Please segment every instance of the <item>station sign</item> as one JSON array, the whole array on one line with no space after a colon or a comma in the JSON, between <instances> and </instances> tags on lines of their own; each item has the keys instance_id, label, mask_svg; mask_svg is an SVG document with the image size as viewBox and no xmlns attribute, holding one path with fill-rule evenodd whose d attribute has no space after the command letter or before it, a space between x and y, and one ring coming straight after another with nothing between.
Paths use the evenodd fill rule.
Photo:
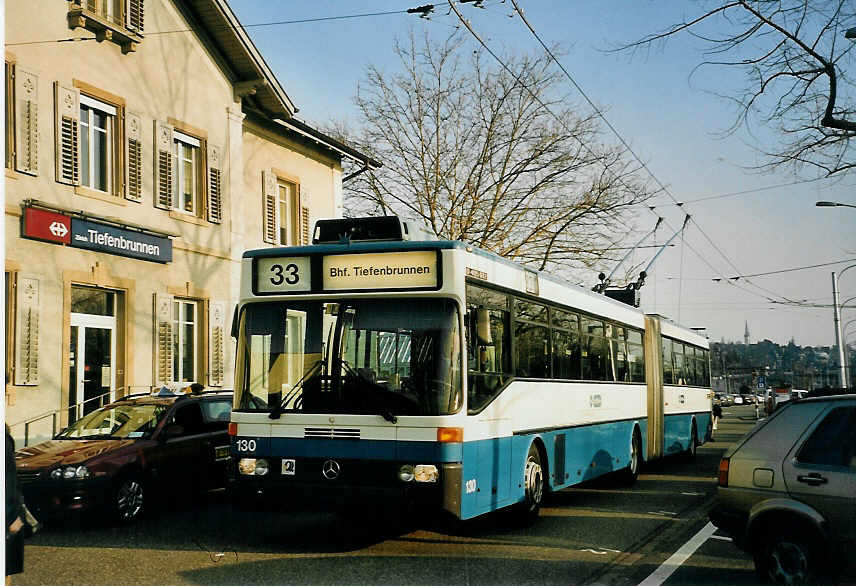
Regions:
<instances>
[{"instance_id":1,"label":"station sign","mask_svg":"<svg viewBox=\"0 0 856 586\"><path fill-rule=\"evenodd\" d=\"M172 261L172 242L170 238L149 234L101 223L95 221L72 218L71 235L71 245L78 248L82 248L154 262L165 263Z\"/></svg>"},{"instance_id":2,"label":"station sign","mask_svg":"<svg viewBox=\"0 0 856 586\"><path fill-rule=\"evenodd\" d=\"M22 219L22 237L59 244L154 262L167 263L172 261L172 242L170 238L103 223L96 220L75 217L55 211L32 207L24 207Z\"/></svg>"}]
</instances>

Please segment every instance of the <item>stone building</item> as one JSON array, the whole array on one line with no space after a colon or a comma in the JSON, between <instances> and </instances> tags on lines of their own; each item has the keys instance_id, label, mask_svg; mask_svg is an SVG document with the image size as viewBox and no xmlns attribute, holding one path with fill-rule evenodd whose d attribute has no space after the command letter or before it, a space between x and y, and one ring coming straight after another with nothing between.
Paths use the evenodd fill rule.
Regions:
<instances>
[{"instance_id":1,"label":"stone building","mask_svg":"<svg viewBox=\"0 0 856 586\"><path fill-rule=\"evenodd\" d=\"M25 421L31 444L106 400L167 385L178 388L197 381L210 388L232 388L233 352L229 329L238 290L240 256L246 248L307 243L313 219L342 215L342 160L349 158L366 167L380 164L295 118L296 108L224 0L34 0L6 3L6 158L5 197L6 417L16 437L23 437Z\"/></svg>"}]
</instances>

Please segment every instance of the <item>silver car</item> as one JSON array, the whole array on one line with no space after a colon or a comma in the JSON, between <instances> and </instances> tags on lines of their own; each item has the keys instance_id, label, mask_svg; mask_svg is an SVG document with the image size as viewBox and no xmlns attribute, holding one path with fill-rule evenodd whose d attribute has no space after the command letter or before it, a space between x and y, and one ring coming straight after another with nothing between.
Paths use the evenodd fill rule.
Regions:
<instances>
[{"instance_id":1,"label":"silver car","mask_svg":"<svg viewBox=\"0 0 856 586\"><path fill-rule=\"evenodd\" d=\"M856 395L841 395L788 402L736 443L724 455L719 466L719 485L715 505L709 516L713 524L730 535L737 546L753 555L756 571L762 579L785 584L808 583L824 579L845 560L850 560L856 541Z\"/></svg>"}]
</instances>

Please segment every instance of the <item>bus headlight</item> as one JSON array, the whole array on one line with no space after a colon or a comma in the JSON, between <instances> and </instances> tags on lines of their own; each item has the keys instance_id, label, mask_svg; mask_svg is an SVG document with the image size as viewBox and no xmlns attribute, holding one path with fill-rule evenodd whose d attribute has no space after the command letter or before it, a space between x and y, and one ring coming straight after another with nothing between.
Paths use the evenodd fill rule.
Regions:
<instances>
[{"instance_id":1,"label":"bus headlight","mask_svg":"<svg viewBox=\"0 0 856 586\"><path fill-rule=\"evenodd\" d=\"M261 476L266 475L269 471L269 465L266 459L243 458L238 461L238 470L241 475L254 475Z\"/></svg>"},{"instance_id":2,"label":"bus headlight","mask_svg":"<svg viewBox=\"0 0 856 586\"><path fill-rule=\"evenodd\" d=\"M439 475L438 468L434 465L416 465L414 471L414 479L416 482L427 483L433 483L438 481Z\"/></svg>"},{"instance_id":3,"label":"bus headlight","mask_svg":"<svg viewBox=\"0 0 856 586\"><path fill-rule=\"evenodd\" d=\"M411 465L402 465L399 469L398 475L400 480L403 482L409 482L413 481L414 477L414 467Z\"/></svg>"}]
</instances>

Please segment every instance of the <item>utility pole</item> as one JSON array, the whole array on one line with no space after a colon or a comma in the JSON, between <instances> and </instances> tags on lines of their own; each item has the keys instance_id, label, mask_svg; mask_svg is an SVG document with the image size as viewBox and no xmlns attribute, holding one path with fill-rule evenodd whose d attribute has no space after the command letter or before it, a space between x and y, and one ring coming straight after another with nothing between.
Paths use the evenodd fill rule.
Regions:
<instances>
[{"instance_id":1,"label":"utility pole","mask_svg":"<svg viewBox=\"0 0 856 586\"><path fill-rule=\"evenodd\" d=\"M849 385L846 376L845 361L843 343L841 332L841 327L838 286L838 281L836 273L832 272L833 305L834 309L834 324L836 344L838 348L839 368L839 378L841 387L847 389ZM848 266L842 272L852 267Z\"/></svg>"}]
</instances>

